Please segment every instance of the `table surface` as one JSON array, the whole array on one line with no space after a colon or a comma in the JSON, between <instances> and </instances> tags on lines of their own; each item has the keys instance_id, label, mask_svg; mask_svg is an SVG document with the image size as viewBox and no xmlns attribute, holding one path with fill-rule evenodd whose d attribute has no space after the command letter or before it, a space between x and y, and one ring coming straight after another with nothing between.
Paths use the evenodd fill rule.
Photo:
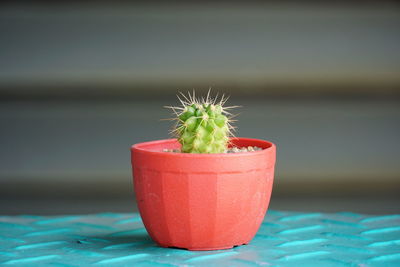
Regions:
<instances>
[{"instance_id":1,"label":"table surface","mask_svg":"<svg viewBox=\"0 0 400 267\"><path fill-rule=\"evenodd\" d=\"M36 216L28 215L0 217L0 264L27 266L79 266L91 264L110 266L236 266L400 266L400 215L373 216L351 213L336 213L332 214L283 212L270 210L256 236L249 245L242 246L227 250L199 252L159 247L149 238L137 213L132 214L108 213L89 215L65 216Z\"/></svg>"}]
</instances>

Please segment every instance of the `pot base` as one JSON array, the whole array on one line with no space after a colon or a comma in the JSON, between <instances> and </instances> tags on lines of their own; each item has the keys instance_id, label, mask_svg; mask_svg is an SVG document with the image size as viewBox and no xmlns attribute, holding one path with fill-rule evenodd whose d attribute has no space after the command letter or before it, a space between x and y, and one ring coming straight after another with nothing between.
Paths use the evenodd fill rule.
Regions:
<instances>
[{"instance_id":1,"label":"pot base","mask_svg":"<svg viewBox=\"0 0 400 267\"><path fill-rule=\"evenodd\" d=\"M181 247L169 246L159 244L159 246L163 247L164 248L181 249L192 251L206 251L219 250L223 250L232 249L232 248L244 245L248 245L248 243L244 243L242 244L230 246L219 247L203 248L185 248Z\"/></svg>"}]
</instances>

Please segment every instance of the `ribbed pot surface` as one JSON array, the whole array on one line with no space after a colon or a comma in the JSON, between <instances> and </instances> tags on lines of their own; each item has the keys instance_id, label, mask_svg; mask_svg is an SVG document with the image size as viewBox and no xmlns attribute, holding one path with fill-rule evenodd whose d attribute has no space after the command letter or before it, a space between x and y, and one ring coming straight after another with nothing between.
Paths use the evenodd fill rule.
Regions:
<instances>
[{"instance_id":1,"label":"ribbed pot surface","mask_svg":"<svg viewBox=\"0 0 400 267\"><path fill-rule=\"evenodd\" d=\"M162 152L163 149L176 149L181 145L174 139L156 141L137 144L131 147L135 194L139 210L144 224L149 234L155 242L164 247L172 247L185 248L191 250L206 250L225 249L244 244L248 244L255 235L262 222L269 204L273 183L276 148L274 144L263 140L243 138L234 138L231 143L239 147L255 146L263 148L261 151L223 154L190 154L184 153Z\"/></svg>"}]
</instances>

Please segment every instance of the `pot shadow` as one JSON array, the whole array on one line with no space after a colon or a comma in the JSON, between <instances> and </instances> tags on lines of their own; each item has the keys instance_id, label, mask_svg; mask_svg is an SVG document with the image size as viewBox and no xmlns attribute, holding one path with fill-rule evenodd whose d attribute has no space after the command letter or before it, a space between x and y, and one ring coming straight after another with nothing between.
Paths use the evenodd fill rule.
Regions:
<instances>
[{"instance_id":1,"label":"pot shadow","mask_svg":"<svg viewBox=\"0 0 400 267\"><path fill-rule=\"evenodd\" d=\"M151 239L147 233L130 233L132 234L117 236L113 236L112 234L92 235L84 235L74 238L73 243L71 249L78 253L83 254L92 253L93 255L98 253L101 254L107 254L116 252L120 253L123 252L127 253L138 252L142 252L152 250L159 248L159 246Z\"/></svg>"}]
</instances>

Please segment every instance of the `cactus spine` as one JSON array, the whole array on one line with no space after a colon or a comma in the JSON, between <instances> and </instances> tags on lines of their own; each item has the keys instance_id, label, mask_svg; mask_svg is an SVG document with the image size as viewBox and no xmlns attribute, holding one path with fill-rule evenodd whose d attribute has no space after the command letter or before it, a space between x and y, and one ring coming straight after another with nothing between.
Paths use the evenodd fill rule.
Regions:
<instances>
[{"instance_id":1,"label":"cactus spine","mask_svg":"<svg viewBox=\"0 0 400 267\"><path fill-rule=\"evenodd\" d=\"M172 132L176 134L177 138L181 145L181 152L186 153L225 153L228 147L229 139L232 134L233 127L231 125L227 115L232 115L227 110L235 107L223 107L223 106L227 100L223 95L218 102L216 97L213 99L210 98L210 90L208 93L206 98L196 99L194 90L192 95L189 92L187 96L181 93L183 99L178 97L183 107L167 107L172 109L176 116L177 123Z\"/></svg>"}]
</instances>

